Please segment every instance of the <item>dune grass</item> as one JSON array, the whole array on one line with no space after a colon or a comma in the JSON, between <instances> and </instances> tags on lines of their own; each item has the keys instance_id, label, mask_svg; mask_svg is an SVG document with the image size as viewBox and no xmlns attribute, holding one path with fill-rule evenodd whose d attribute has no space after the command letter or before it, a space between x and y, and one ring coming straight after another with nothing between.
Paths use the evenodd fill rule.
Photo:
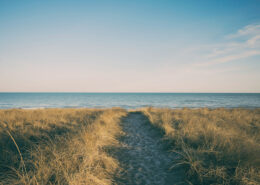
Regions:
<instances>
[{"instance_id":1,"label":"dune grass","mask_svg":"<svg viewBox=\"0 0 260 185\"><path fill-rule=\"evenodd\" d=\"M146 108L141 111L149 118L150 122L163 131L167 140L169 141L173 152L179 154L180 159L172 165L172 169L178 166L182 166L186 170L187 181L191 184L260 184L260 109L249 110L245 109L209 109L205 108L197 109L180 109Z\"/></svg>"},{"instance_id":2,"label":"dune grass","mask_svg":"<svg viewBox=\"0 0 260 185\"><path fill-rule=\"evenodd\" d=\"M54 109L22 110L18 109L8 110L0 110L0 184L81 184L116 184L113 180L114 173L121 168L118 161L107 153L107 148L120 145L116 138L122 131L119 123L122 117L127 115L127 111L117 108L113 109ZM185 169L187 180L190 184L260 184L260 109L251 110L247 109L177 109L145 108L141 111L148 117L151 123L163 131L173 152L180 156L179 160L172 163L172 171L178 167Z\"/></svg>"},{"instance_id":3,"label":"dune grass","mask_svg":"<svg viewBox=\"0 0 260 185\"><path fill-rule=\"evenodd\" d=\"M0 110L0 184L81 184L113 184L112 179L113 174L119 167L118 161L107 154L106 147L115 146L118 144L115 138L121 131L119 124L121 117L126 115L126 111L115 108L113 109L54 109L32 110L20 110L16 109L10 110Z\"/></svg>"}]
</instances>

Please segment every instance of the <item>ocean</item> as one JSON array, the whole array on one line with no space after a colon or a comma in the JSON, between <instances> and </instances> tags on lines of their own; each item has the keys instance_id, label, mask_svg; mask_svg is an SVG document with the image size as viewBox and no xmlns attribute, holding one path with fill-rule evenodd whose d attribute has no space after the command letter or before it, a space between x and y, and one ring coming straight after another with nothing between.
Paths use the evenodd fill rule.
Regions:
<instances>
[{"instance_id":1,"label":"ocean","mask_svg":"<svg viewBox=\"0 0 260 185\"><path fill-rule=\"evenodd\" d=\"M221 107L228 108L260 108L260 93L0 93L0 109L22 108L26 109L39 108L80 108L84 107L91 108L98 108L121 107L127 109L132 109L150 106L158 107L181 108L187 107L188 108L201 108L199 107L217 108Z\"/></svg>"}]
</instances>

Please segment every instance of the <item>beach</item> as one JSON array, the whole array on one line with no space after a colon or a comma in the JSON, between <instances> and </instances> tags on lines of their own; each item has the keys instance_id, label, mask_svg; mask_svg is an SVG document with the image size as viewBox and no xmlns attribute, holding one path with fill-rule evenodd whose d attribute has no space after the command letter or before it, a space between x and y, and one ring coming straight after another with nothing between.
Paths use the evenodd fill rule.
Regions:
<instances>
[{"instance_id":1,"label":"beach","mask_svg":"<svg viewBox=\"0 0 260 185\"><path fill-rule=\"evenodd\" d=\"M208 184L214 182L221 184L259 184L259 158L260 150L259 146L260 114L260 109L226 109L222 108L214 109L203 108L191 109L176 109L147 107L133 110L128 110L120 108L98 109L88 109L84 108L76 109L63 108L55 109L35 109L31 110L15 109L8 109L0 110L1 163L0 170L0 184L6 184L145 184Z\"/></svg>"}]
</instances>

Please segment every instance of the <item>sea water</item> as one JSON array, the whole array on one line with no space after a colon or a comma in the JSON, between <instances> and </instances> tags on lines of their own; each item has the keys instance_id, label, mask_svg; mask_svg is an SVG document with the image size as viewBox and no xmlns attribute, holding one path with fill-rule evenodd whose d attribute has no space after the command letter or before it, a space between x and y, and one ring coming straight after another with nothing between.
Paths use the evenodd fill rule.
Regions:
<instances>
[{"instance_id":1,"label":"sea water","mask_svg":"<svg viewBox=\"0 0 260 185\"><path fill-rule=\"evenodd\" d=\"M122 108L131 109L150 106L158 107L181 108L185 107L190 108L197 108L201 107L216 108L220 107L229 108L256 108L260 107L260 93L0 93L0 109L21 108L82 108L80 107L97 108L122 107Z\"/></svg>"}]
</instances>

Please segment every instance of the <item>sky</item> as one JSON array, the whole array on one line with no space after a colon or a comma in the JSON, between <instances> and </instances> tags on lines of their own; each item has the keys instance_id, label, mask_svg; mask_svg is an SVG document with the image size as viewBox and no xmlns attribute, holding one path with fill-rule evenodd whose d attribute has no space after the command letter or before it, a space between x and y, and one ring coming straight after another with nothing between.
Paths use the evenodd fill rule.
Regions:
<instances>
[{"instance_id":1,"label":"sky","mask_svg":"<svg viewBox=\"0 0 260 185\"><path fill-rule=\"evenodd\" d=\"M129 1L101 0L96 1L66 0L0 0L0 92L255 92L260 93L260 0L212 0L208 1L194 0L175 1L171 0L133 0Z\"/></svg>"}]
</instances>

